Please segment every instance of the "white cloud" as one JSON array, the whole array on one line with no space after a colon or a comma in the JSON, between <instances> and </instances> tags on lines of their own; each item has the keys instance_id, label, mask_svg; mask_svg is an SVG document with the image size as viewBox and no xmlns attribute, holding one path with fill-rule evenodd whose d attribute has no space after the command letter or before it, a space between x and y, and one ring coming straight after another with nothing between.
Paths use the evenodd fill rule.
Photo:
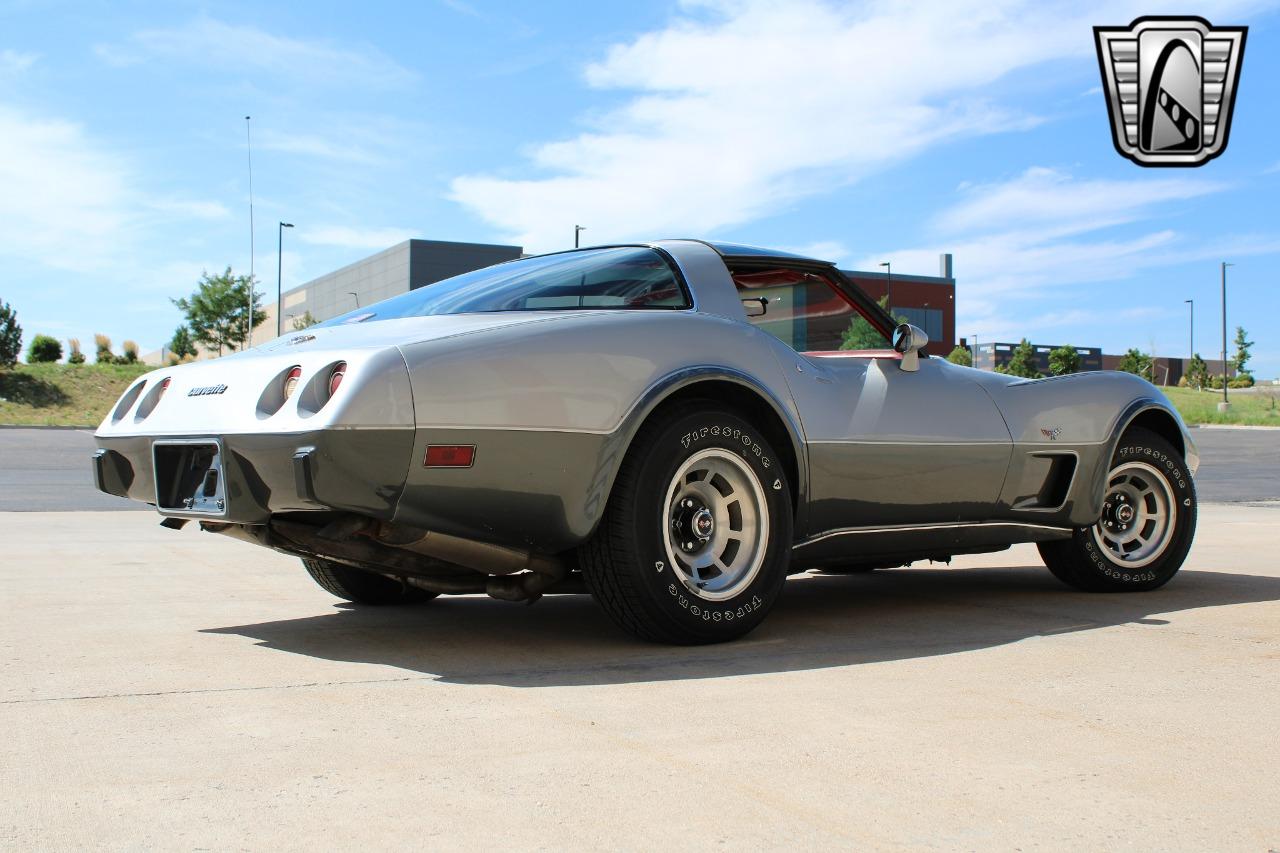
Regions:
<instances>
[{"instance_id":1,"label":"white cloud","mask_svg":"<svg viewBox=\"0 0 1280 853\"><path fill-rule=\"evenodd\" d=\"M298 230L298 239L310 244L335 246L345 248L382 250L414 237L416 233L409 229L395 228L382 228L362 229L346 226L330 225Z\"/></svg>"},{"instance_id":2,"label":"white cloud","mask_svg":"<svg viewBox=\"0 0 1280 853\"><path fill-rule=\"evenodd\" d=\"M26 71L40 58L39 54L18 52L11 49L0 50L0 75L19 74Z\"/></svg>"},{"instance_id":3,"label":"white cloud","mask_svg":"<svg viewBox=\"0 0 1280 853\"><path fill-rule=\"evenodd\" d=\"M348 46L325 40L278 36L251 26L230 24L205 16L200 16L179 27L143 30L136 33L123 45L100 44L95 46L94 53L106 63L116 66L134 65L154 56L227 71L259 71L315 85L345 85L370 88L390 88L402 86L416 79L415 74L373 47L365 45Z\"/></svg>"},{"instance_id":4,"label":"white cloud","mask_svg":"<svg viewBox=\"0 0 1280 853\"><path fill-rule=\"evenodd\" d=\"M227 216L226 208L217 202L152 197L137 188L136 170L128 159L94 142L77 123L29 115L0 105L0 217L0 256L19 259L54 269L99 273L117 266L132 254L138 233L158 216L208 220Z\"/></svg>"},{"instance_id":5,"label":"white cloud","mask_svg":"<svg viewBox=\"0 0 1280 853\"><path fill-rule=\"evenodd\" d=\"M350 141L338 141L321 136L302 133L284 133L268 129L258 134L254 141L256 148L329 160L343 161L352 163L367 164L378 162L381 158L364 145L354 143Z\"/></svg>"},{"instance_id":6,"label":"white cloud","mask_svg":"<svg viewBox=\"0 0 1280 853\"><path fill-rule=\"evenodd\" d=\"M1015 179L1000 184L970 185L962 190L967 199L938 216L938 226L949 233L1009 227L1047 226L1058 232L1096 229L1102 226L1127 222L1157 204L1190 199L1221 191L1225 184L1189 177L1178 177L1131 180L1073 180L1069 174L1055 169L1033 167Z\"/></svg>"},{"instance_id":7,"label":"white cloud","mask_svg":"<svg viewBox=\"0 0 1280 853\"><path fill-rule=\"evenodd\" d=\"M939 252L953 252L964 294L957 322L964 333L1023 335L1067 325L1114 322L1123 295L1094 310L1068 309L1030 315L1026 307L1030 299L1069 301L1071 286L1124 280L1146 270L1197 261L1280 252L1280 234L1241 235L1223 240L1198 239L1168 228L1141 230L1140 222L1164 212L1169 206L1227 190L1227 184L1196 178L1141 178L1130 180L1077 180L1060 171L1034 167L1007 182L965 187L957 204L937 215L932 246L882 251L859 260L864 269L887 256L903 272L932 270ZM1145 316L1140 305L1124 318L1135 319ZM1133 225L1118 237L1113 227L1124 223Z\"/></svg>"},{"instance_id":8,"label":"white cloud","mask_svg":"<svg viewBox=\"0 0 1280 853\"><path fill-rule=\"evenodd\" d=\"M487 174L460 175L451 185L453 198L533 251L559 245L572 222L588 222L599 240L682 233L703 234L765 215L801 197L827 191L951 139L1028 126L1037 118L1011 113L983 96L995 80L1048 60L1092 55L1091 25L1103 21L1129 21L1136 4L1035 3L1024 0L941 2L877 2L843 9L816 0L686 3L669 25L613 47L584 73L590 86L630 93L622 105L595 120L591 130L532 149L532 166L540 176L519 179Z\"/></svg>"}]
</instances>

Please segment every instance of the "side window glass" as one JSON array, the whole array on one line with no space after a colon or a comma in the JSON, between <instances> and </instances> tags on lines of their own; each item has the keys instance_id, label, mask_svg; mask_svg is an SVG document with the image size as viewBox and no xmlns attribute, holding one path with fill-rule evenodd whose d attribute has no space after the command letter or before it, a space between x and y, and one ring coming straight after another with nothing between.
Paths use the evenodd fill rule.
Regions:
<instances>
[{"instance_id":1,"label":"side window glass","mask_svg":"<svg viewBox=\"0 0 1280 853\"><path fill-rule=\"evenodd\" d=\"M749 322L782 341L798 352L815 353L843 350L884 350L890 344L825 277L812 272L787 268L763 270L752 269L734 272L733 277L741 299L748 300L765 299L763 315L749 316Z\"/></svg>"}]
</instances>

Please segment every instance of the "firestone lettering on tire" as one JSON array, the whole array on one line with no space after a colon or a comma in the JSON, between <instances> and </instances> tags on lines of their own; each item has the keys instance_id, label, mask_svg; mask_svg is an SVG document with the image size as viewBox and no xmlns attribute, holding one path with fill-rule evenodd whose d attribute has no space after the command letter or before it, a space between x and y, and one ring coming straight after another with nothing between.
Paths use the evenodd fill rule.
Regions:
<instances>
[{"instance_id":1,"label":"firestone lettering on tire","mask_svg":"<svg viewBox=\"0 0 1280 853\"><path fill-rule=\"evenodd\" d=\"M683 435L680 440L681 446L686 449L708 436L730 438L735 442L739 442L753 454L760 459L761 463L766 469L771 467L772 461L763 451L760 445L748 434L744 433L739 429L723 426L714 425L701 427Z\"/></svg>"}]
</instances>

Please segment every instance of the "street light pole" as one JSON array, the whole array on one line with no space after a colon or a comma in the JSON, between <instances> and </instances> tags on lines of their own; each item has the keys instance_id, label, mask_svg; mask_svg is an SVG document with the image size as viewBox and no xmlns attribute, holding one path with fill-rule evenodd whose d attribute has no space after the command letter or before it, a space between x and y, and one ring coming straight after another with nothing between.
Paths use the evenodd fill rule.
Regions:
<instances>
[{"instance_id":1,"label":"street light pole","mask_svg":"<svg viewBox=\"0 0 1280 853\"><path fill-rule=\"evenodd\" d=\"M1221 294L1222 316L1222 365L1223 399L1219 407L1220 411L1225 411L1229 408L1228 389L1227 348L1226 286L1226 268L1235 264L1221 262Z\"/></svg>"},{"instance_id":2,"label":"street light pole","mask_svg":"<svg viewBox=\"0 0 1280 853\"><path fill-rule=\"evenodd\" d=\"M248 285L248 309L246 321L246 336L244 344L245 351L251 347L253 310L254 306L254 262L255 247L252 160L251 137L250 126L251 116L245 115L249 189L250 248L250 273Z\"/></svg>"},{"instance_id":3,"label":"street light pole","mask_svg":"<svg viewBox=\"0 0 1280 853\"><path fill-rule=\"evenodd\" d=\"M892 310L891 289L891 262L882 262L878 265L886 268L886 309L892 318L893 316Z\"/></svg>"},{"instance_id":4,"label":"street light pole","mask_svg":"<svg viewBox=\"0 0 1280 853\"><path fill-rule=\"evenodd\" d=\"M280 221L278 229L278 284L277 307L277 336L282 335L282 326L283 322L282 303L282 236L283 228L294 228L293 224Z\"/></svg>"},{"instance_id":5,"label":"street light pole","mask_svg":"<svg viewBox=\"0 0 1280 853\"><path fill-rule=\"evenodd\" d=\"M581 231L587 230L585 226L575 225L574 228L574 245L575 249L579 248L580 244L579 236Z\"/></svg>"},{"instance_id":6,"label":"street light pole","mask_svg":"<svg viewBox=\"0 0 1280 853\"><path fill-rule=\"evenodd\" d=\"M978 338L976 334L971 335L972 343L972 365L975 369L979 366L977 364L978 356Z\"/></svg>"},{"instance_id":7,"label":"street light pole","mask_svg":"<svg viewBox=\"0 0 1280 853\"><path fill-rule=\"evenodd\" d=\"M1189 305L1190 311L1189 340L1189 350L1188 361L1194 357L1194 299L1187 299L1183 301Z\"/></svg>"}]
</instances>

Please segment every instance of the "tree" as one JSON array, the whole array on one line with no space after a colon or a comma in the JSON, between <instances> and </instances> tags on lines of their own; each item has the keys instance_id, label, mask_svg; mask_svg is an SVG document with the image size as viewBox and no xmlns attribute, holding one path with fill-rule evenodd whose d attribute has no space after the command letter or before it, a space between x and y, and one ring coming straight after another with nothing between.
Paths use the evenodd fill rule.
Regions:
<instances>
[{"instance_id":1,"label":"tree","mask_svg":"<svg viewBox=\"0 0 1280 853\"><path fill-rule=\"evenodd\" d=\"M1209 376L1207 364L1202 358L1199 353L1194 353L1191 359L1187 370L1186 377L1189 386L1200 389L1204 389L1209 383Z\"/></svg>"},{"instance_id":2,"label":"tree","mask_svg":"<svg viewBox=\"0 0 1280 853\"><path fill-rule=\"evenodd\" d=\"M1065 345L1052 350L1049 355L1049 370L1051 375L1058 376L1079 372L1080 367L1080 360L1078 350L1073 346Z\"/></svg>"},{"instance_id":3,"label":"tree","mask_svg":"<svg viewBox=\"0 0 1280 853\"><path fill-rule=\"evenodd\" d=\"M1248 340L1245 329L1238 325L1234 340L1235 354L1230 363L1235 369L1238 376L1244 376L1249 374L1246 365L1251 357L1250 349L1254 343Z\"/></svg>"},{"instance_id":4,"label":"tree","mask_svg":"<svg viewBox=\"0 0 1280 853\"><path fill-rule=\"evenodd\" d=\"M15 365L21 352L22 327L16 321L16 314L8 303L0 301L0 368L6 368Z\"/></svg>"},{"instance_id":5,"label":"tree","mask_svg":"<svg viewBox=\"0 0 1280 853\"><path fill-rule=\"evenodd\" d=\"M964 366L972 366L972 354L968 348L958 345L947 355L947 360L952 363Z\"/></svg>"},{"instance_id":6,"label":"tree","mask_svg":"<svg viewBox=\"0 0 1280 853\"><path fill-rule=\"evenodd\" d=\"M61 343L56 339L48 335L38 334L30 342L27 359L28 363L44 363L55 362L61 359L63 353Z\"/></svg>"},{"instance_id":7,"label":"tree","mask_svg":"<svg viewBox=\"0 0 1280 853\"><path fill-rule=\"evenodd\" d=\"M175 331L171 340L168 345L168 350L179 360L188 355L193 356L197 355L197 350L192 339L190 331L186 325L180 325Z\"/></svg>"},{"instance_id":8,"label":"tree","mask_svg":"<svg viewBox=\"0 0 1280 853\"><path fill-rule=\"evenodd\" d=\"M131 340L127 340L122 344L123 354L117 361L117 363L126 364L133 364L137 362L139 357L139 347L137 343Z\"/></svg>"},{"instance_id":9,"label":"tree","mask_svg":"<svg viewBox=\"0 0 1280 853\"><path fill-rule=\"evenodd\" d=\"M1153 362L1151 356L1142 352L1136 348L1130 348L1122 358L1118 368L1121 371L1147 377L1149 380L1152 376Z\"/></svg>"},{"instance_id":10,"label":"tree","mask_svg":"<svg viewBox=\"0 0 1280 853\"><path fill-rule=\"evenodd\" d=\"M318 322L308 309L303 315L293 318L292 323L293 330L297 331L301 331L314 325Z\"/></svg>"},{"instance_id":11,"label":"tree","mask_svg":"<svg viewBox=\"0 0 1280 853\"><path fill-rule=\"evenodd\" d=\"M80 342L78 338L69 338L68 343L69 349L68 364L83 364L86 360L81 348Z\"/></svg>"},{"instance_id":12,"label":"tree","mask_svg":"<svg viewBox=\"0 0 1280 853\"><path fill-rule=\"evenodd\" d=\"M998 372L1018 377L1033 379L1041 378L1041 374L1037 368L1034 349L1027 339L1023 338L1020 343L1014 350L1008 364L1002 367L997 367Z\"/></svg>"},{"instance_id":13,"label":"tree","mask_svg":"<svg viewBox=\"0 0 1280 853\"><path fill-rule=\"evenodd\" d=\"M95 334L94 338L96 354L95 359L96 363L114 363L115 358L111 350L112 346L111 339L107 336L103 334Z\"/></svg>"},{"instance_id":14,"label":"tree","mask_svg":"<svg viewBox=\"0 0 1280 853\"><path fill-rule=\"evenodd\" d=\"M842 334L841 350L872 350L885 348L888 344L883 335L872 327L870 323L859 314L851 321L850 325ZM887 311L887 296L878 299L879 306ZM907 322L903 316L894 317L895 323L901 324Z\"/></svg>"},{"instance_id":15,"label":"tree","mask_svg":"<svg viewBox=\"0 0 1280 853\"><path fill-rule=\"evenodd\" d=\"M249 311L248 303L251 280L250 276L234 276L229 265L221 275L212 276L205 272L191 297L171 300L186 316L186 324L195 341L217 350L220 357L225 349L236 350L244 347L249 331L246 327ZM267 314L260 307L260 297L255 288L253 296L252 326L256 327L266 320Z\"/></svg>"}]
</instances>

